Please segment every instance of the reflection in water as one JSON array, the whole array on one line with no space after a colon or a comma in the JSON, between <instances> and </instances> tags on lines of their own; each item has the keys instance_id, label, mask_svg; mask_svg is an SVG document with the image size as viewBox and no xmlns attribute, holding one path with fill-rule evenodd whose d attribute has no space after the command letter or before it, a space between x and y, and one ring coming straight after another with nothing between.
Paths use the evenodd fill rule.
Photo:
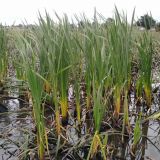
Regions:
<instances>
[{"instance_id":1,"label":"reflection in water","mask_svg":"<svg viewBox=\"0 0 160 160\"><path fill-rule=\"evenodd\" d=\"M122 141L122 136L117 134L113 135L110 135L108 141L109 139L110 146L113 146L114 150L113 154L112 155L112 159L118 159L125 160L128 156L128 144L129 138L125 136L124 135L123 142Z\"/></svg>"},{"instance_id":2,"label":"reflection in water","mask_svg":"<svg viewBox=\"0 0 160 160\"><path fill-rule=\"evenodd\" d=\"M145 149L147 145L147 139L146 138L148 133L149 121L148 121L143 124L142 125L142 143L141 141L142 147L141 145L142 149L142 155L141 159L143 160L145 156Z\"/></svg>"},{"instance_id":3,"label":"reflection in water","mask_svg":"<svg viewBox=\"0 0 160 160\"><path fill-rule=\"evenodd\" d=\"M20 109L25 107L23 103L20 102L16 99L15 99L6 100L1 103L4 103L8 108L10 113L4 115L0 115L0 160L2 159L7 160L7 159L16 160L18 156L23 149L24 143L28 141L28 139L26 135L32 131L33 125L30 113L23 113L17 112L21 110ZM132 157L137 160L150 159L159 160L160 151L156 148L160 148L160 126L159 121L154 121L150 120L145 123L142 124L142 138L137 157ZM113 150L112 159L120 159L125 160L125 159L129 160L133 158L130 156L130 149L129 147L131 143L130 141L130 137L124 137L124 143L122 143L122 135L118 135L114 134L116 135L109 135L108 140L108 148L109 150ZM75 120L70 119L69 118L69 122L70 126L67 131L66 134L70 143L75 144L78 140L80 136L78 135L78 131L73 127L71 126L74 126L73 121ZM141 111L141 108L135 107L131 105L130 108L130 112L132 113L136 113ZM131 125L134 125L136 120L136 114L131 117L130 116ZM86 121L85 126L86 125L88 121L88 126L92 124L93 122L89 119L90 115L89 117L85 117ZM80 132L83 136L87 131L87 127L86 126L84 127L84 131ZM71 116L72 114L73 109L69 109ZM89 153L84 151L83 153L85 158L85 153ZM71 97L69 97L69 100L72 101ZM74 119L74 115L73 118Z\"/></svg>"},{"instance_id":4,"label":"reflection in water","mask_svg":"<svg viewBox=\"0 0 160 160\"><path fill-rule=\"evenodd\" d=\"M145 159L148 158L156 160L159 160L160 152L160 136L159 132L160 130L160 126L158 122L159 121L154 121L150 120L148 124L148 132L146 136L147 136L147 142L145 148Z\"/></svg>"},{"instance_id":5,"label":"reflection in water","mask_svg":"<svg viewBox=\"0 0 160 160\"><path fill-rule=\"evenodd\" d=\"M28 114L30 113L24 114L18 113L19 109L19 102L17 99L11 100L6 100L2 102L8 107L9 111L9 113L4 115L1 115L0 118L0 159L5 160L9 159L16 160L19 153L20 153L20 149L26 141L27 140L25 135L29 133L26 133L27 130L31 130L32 126L32 120L30 115ZM17 114L16 112L17 110Z\"/></svg>"}]
</instances>

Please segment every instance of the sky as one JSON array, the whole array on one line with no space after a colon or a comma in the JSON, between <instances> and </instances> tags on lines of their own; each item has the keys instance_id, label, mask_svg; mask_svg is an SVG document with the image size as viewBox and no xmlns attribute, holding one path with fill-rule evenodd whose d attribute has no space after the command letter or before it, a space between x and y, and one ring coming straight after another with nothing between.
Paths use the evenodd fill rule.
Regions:
<instances>
[{"instance_id":1,"label":"sky","mask_svg":"<svg viewBox=\"0 0 160 160\"><path fill-rule=\"evenodd\" d=\"M136 11L135 18L139 17L143 15L148 12L152 12L152 16L155 20L160 21L160 16L159 7L160 1L158 0L150 0L152 1L144 0L91 0L1 0L0 11L0 23L6 25L19 24L25 22L26 20L28 24L33 24L38 22L38 12L40 12L43 16L46 10L54 20L54 12L57 12L61 17L65 12L68 16L73 18L75 14L80 16L83 12L89 18L93 18L94 12L94 8L96 8L96 11L100 13L107 18L108 17L113 17L114 10L114 6L116 5L119 11L124 11L130 19L132 14L134 7L136 7Z\"/></svg>"}]
</instances>

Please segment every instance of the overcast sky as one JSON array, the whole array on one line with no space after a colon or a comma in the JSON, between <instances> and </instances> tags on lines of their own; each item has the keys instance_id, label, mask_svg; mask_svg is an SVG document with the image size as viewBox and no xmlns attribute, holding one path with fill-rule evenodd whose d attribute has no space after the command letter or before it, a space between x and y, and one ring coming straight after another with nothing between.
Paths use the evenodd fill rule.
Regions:
<instances>
[{"instance_id":1,"label":"overcast sky","mask_svg":"<svg viewBox=\"0 0 160 160\"><path fill-rule=\"evenodd\" d=\"M62 15L62 13L66 13L70 17L74 15L75 14L80 15L80 13L85 13L86 16L90 18L93 17L94 9L96 6L96 10L100 13L106 17L112 17L113 15L114 5L116 5L119 10L123 10L127 13L130 18L134 7L136 7L136 14L135 18L136 18L146 13L151 11L153 18L157 20L160 20L160 14L159 10L160 2L159 0L150 0L152 1L144 0L1 0L0 9L0 23L10 25L14 23L14 22L17 24L22 23L26 19L28 23L32 23L37 22L38 11L40 11L43 15L45 9L49 12L51 16L54 15L54 11L55 11L60 15Z\"/></svg>"}]
</instances>

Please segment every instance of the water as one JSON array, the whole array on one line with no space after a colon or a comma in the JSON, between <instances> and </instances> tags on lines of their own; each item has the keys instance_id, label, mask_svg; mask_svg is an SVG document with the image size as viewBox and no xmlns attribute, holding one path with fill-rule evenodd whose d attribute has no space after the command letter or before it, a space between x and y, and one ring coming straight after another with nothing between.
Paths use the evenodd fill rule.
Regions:
<instances>
[{"instance_id":1,"label":"water","mask_svg":"<svg viewBox=\"0 0 160 160\"><path fill-rule=\"evenodd\" d=\"M33 129L33 124L31 116L31 112L27 110L27 107L29 106L23 105L25 106L20 106L20 104L19 100L15 98L15 99L2 100L2 103L6 106L8 107L8 113L2 114L0 116L0 160L15 160L20 159L21 155L26 148L27 150L27 145L29 141L28 137L31 133L32 127Z\"/></svg>"},{"instance_id":2,"label":"water","mask_svg":"<svg viewBox=\"0 0 160 160\"><path fill-rule=\"evenodd\" d=\"M148 158L156 160L159 160L160 158L160 121L156 121L150 120L148 124L148 131L146 136L147 136L149 140L147 140L147 142L145 146L144 153L144 158L148 159L146 158Z\"/></svg>"},{"instance_id":3,"label":"water","mask_svg":"<svg viewBox=\"0 0 160 160\"><path fill-rule=\"evenodd\" d=\"M22 159L25 155L25 151L29 148L27 148L29 143L32 138L32 131L34 127L32 118L32 114L29 110L29 106L22 103L16 98L18 94L18 89L13 89L9 92L9 96L15 97L14 99L10 99L4 100L3 98L1 102L8 107L8 113L0 115L0 160L15 160ZM114 136L110 137L111 142L112 141L114 149L118 150L112 155L113 159L134 159L138 160L145 159L159 160L160 154L160 120L150 120L142 125L142 134L143 136L135 158L131 157L130 152L130 145L132 140L128 139L125 144L121 145L121 136ZM74 127L70 127L67 131L68 139L71 144L75 144L78 141L79 137ZM154 103L153 103L151 112L159 110L159 100L156 98L154 98ZM73 91L71 88L69 91L69 99L71 102ZM132 112L136 112L136 108L134 108L134 103L132 107L131 105ZM134 124L134 115L133 117L133 126ZM83 151L82 155L86 154Z\"/></svg>"}]
</instances>

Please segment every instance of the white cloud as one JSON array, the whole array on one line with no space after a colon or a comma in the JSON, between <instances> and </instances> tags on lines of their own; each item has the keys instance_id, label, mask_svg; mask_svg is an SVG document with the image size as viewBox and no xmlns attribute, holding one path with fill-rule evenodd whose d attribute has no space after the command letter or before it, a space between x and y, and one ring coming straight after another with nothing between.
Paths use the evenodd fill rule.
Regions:
<instances>
[{"instance_id":1,"label":"white cloud","mask_svg":"<svg viewBox=\"0 0 160 160\"><path fill-rule=\"evenodd\" d=\"M0 11L0 22L4 23L11 24L16 21L16 23L21 23L25 19L30 23L37 21L38 10L44 13L45 8L52 16L55 10L58 14L62 15L62 13L67 13L69 17L70 16L76 14L78 14L84 12L88 17L92 17L94 12L94 7L96 7L97 11L104 15L106 17L111 17L113 14L114 5L116 5L117 6L119 10L124 10L129 16L130 17L132 13L134 7L136 7L136 16L140 16L146 13L147 12L151 11L154 18L157 19L160 17L159 12L159 1L157 0L148 1L144 0L111 0L113 1L105 0L1 0Z\"/></svg>"}]
</instances>

